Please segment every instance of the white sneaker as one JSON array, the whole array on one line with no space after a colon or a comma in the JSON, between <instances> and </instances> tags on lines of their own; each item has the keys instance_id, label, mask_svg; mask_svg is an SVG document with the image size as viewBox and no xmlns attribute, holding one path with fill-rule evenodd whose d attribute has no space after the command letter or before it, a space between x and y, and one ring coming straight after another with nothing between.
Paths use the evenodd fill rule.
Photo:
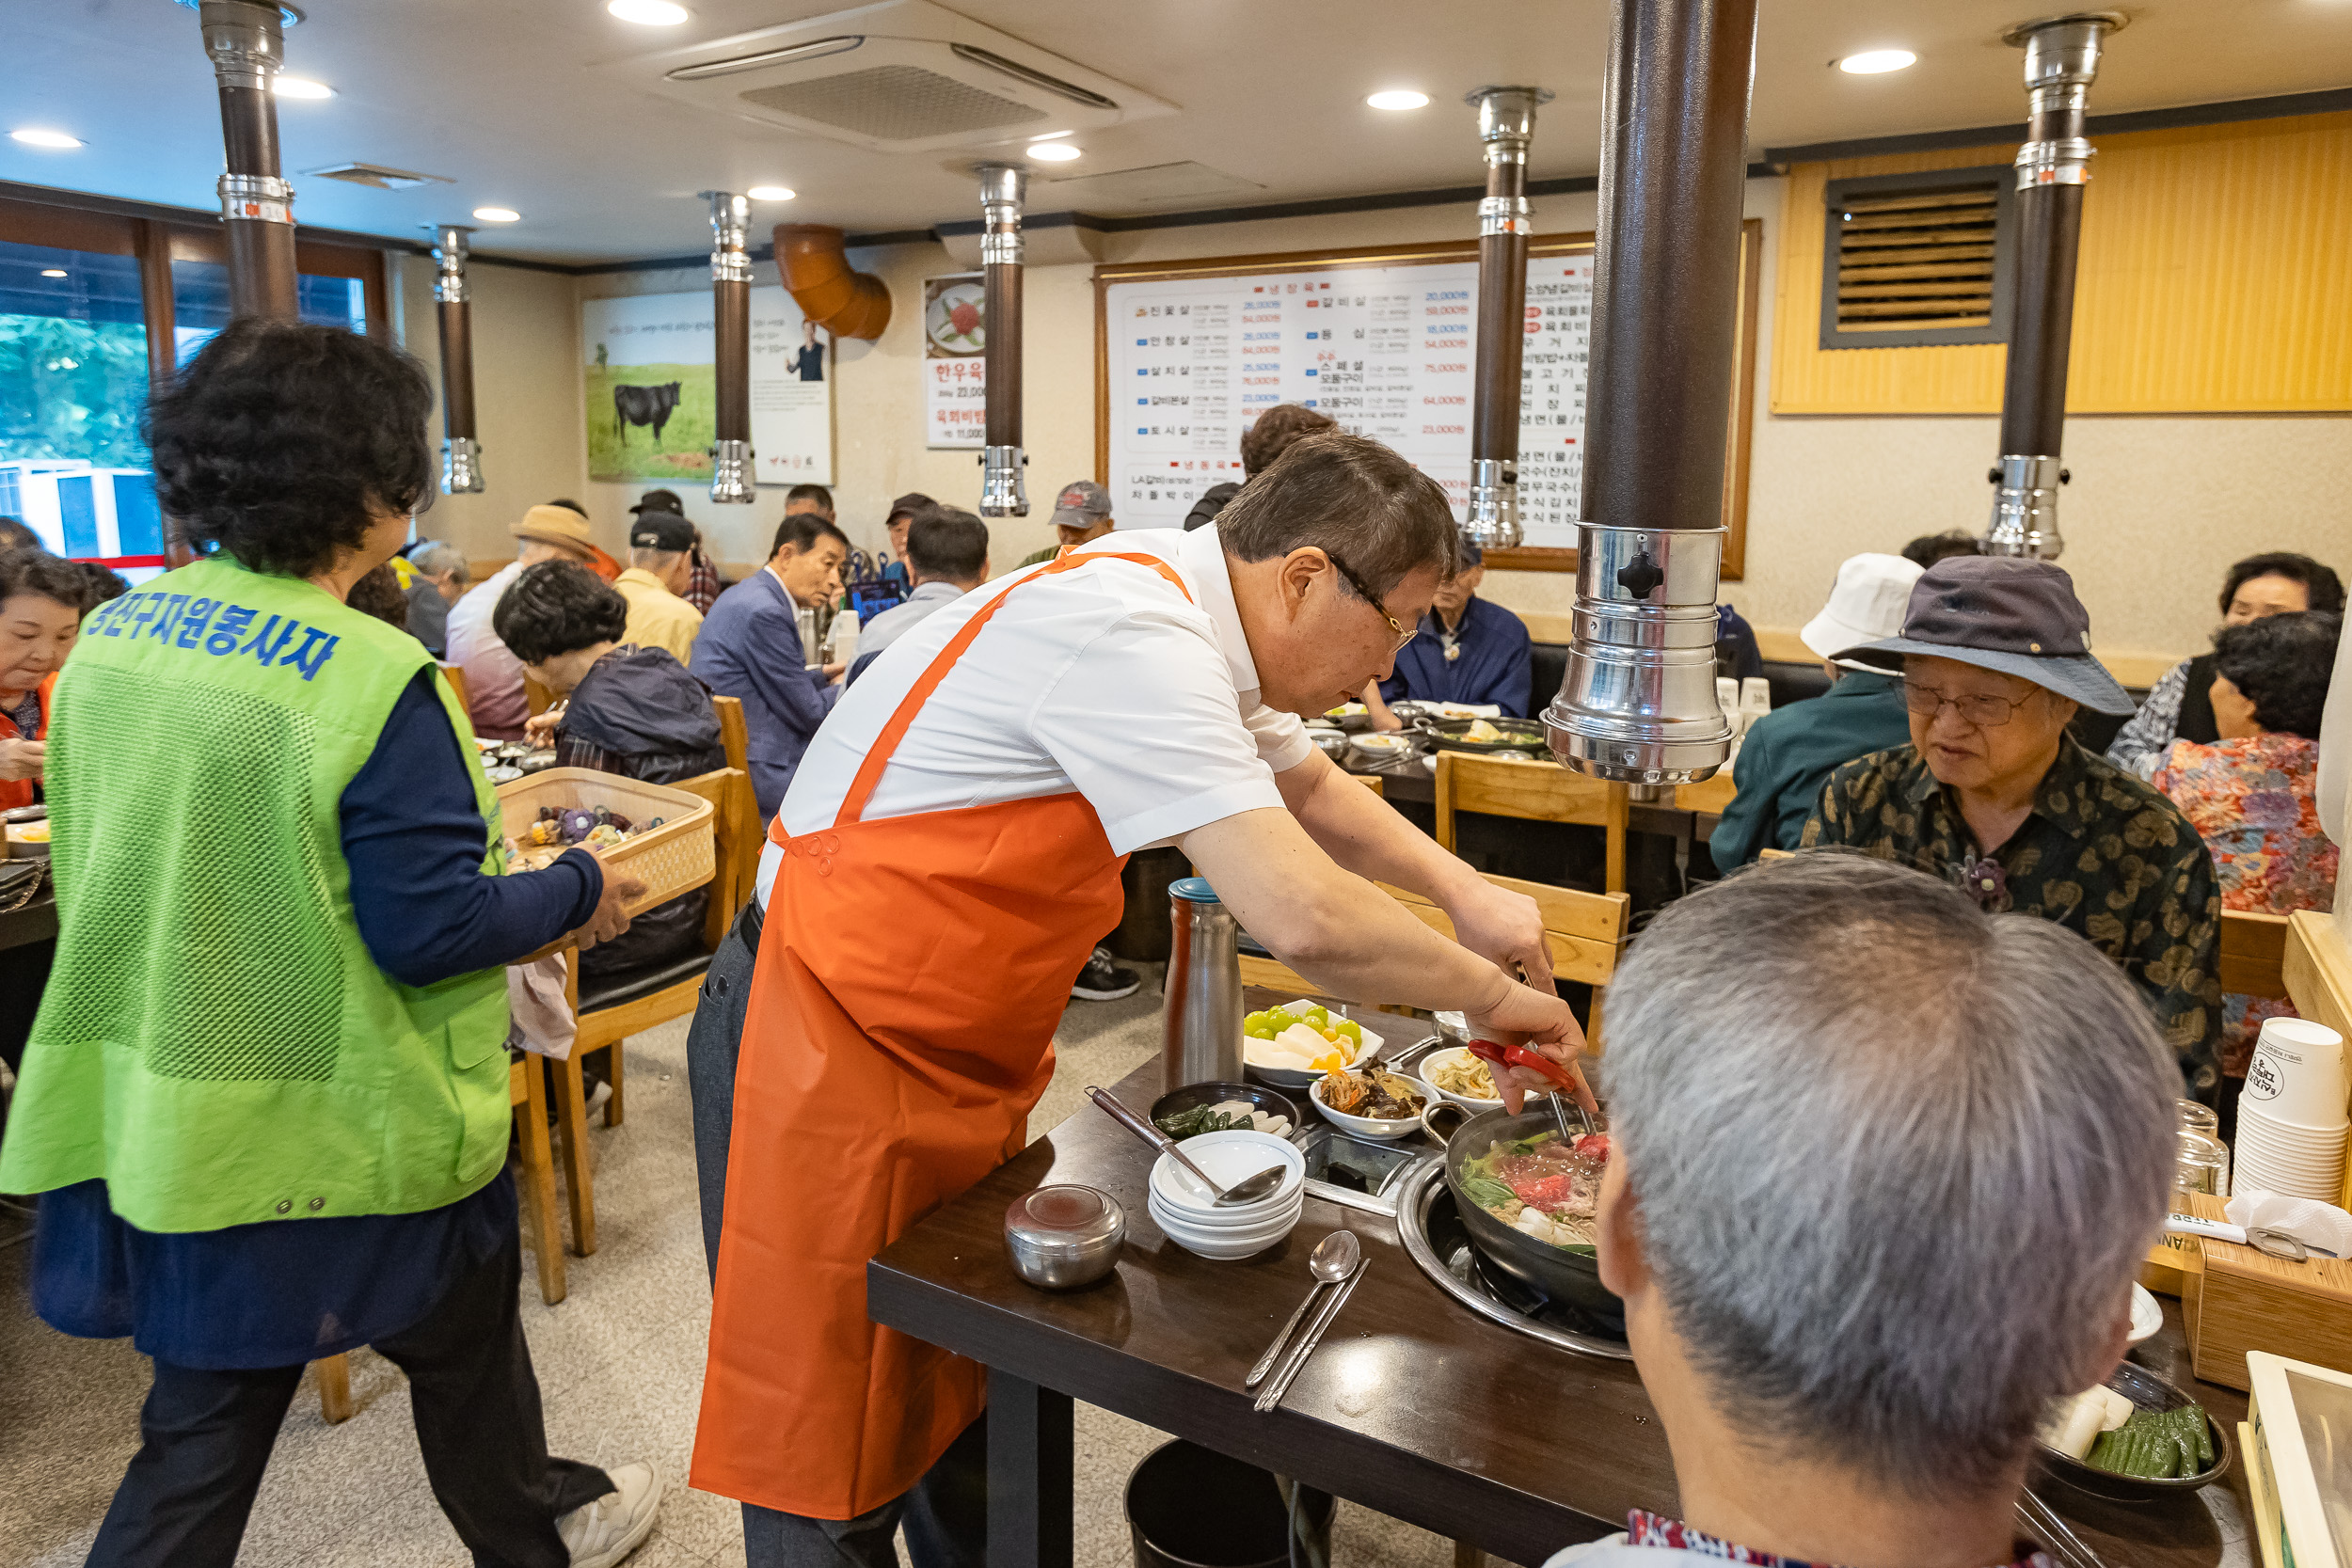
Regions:
<instances>
[{"instance_id":1,"label":"white sneaker","mask_svg":"<svg viewBox=\"0 0 2352 1568\"><path fill-rule=\"evenodd\" d=\"M646 1462L610 1468L607 1472L616 1490L558 1517L558 1533L570 1554L571 1568L613 1568L640 1545L651 1529L662 1493L662 1481L656 1467Z\"/></svg>"}]
</instances>

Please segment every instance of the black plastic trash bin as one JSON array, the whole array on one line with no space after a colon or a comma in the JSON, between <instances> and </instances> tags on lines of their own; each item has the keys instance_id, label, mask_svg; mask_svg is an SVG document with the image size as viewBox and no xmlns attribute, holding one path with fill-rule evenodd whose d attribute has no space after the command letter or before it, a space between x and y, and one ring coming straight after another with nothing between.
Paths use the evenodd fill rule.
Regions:
<instances>
[{"instance_id":1,"label":"black plastic trash bin","mask_svg":"<svg viewBox=\"0 0 2352 1568\"><path fill-rule=\"evenodd\" d=\"M1126 1490L1125 1504L1136 1568L1287 1568L1291 1559L1285 1533L1290 1513L1282 1485L1269 1472L1179 1439L1155 1449L1135 1468ZM1336 1502L1331 1495L1310 1488L1297 1488L1298 1568L1322 1568L1329 1562L1329 1538Z\"/></svg>"}]
</instances>

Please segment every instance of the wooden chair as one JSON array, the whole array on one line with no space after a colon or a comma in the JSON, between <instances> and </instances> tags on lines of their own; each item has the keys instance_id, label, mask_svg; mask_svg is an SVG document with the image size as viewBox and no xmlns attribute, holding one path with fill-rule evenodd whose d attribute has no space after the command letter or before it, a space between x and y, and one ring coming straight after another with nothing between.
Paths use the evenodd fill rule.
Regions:
<instances>
[{"instance_id":1,"label":"wooden chair","mask_svg":"<svg viewBox=\"0 0 2352 1568\"><path fill-rule=\"evenodd\" d=\"M1512 761L1450 751L1438 752L1436 774L1436 836L1441 847L1456 853L1455 813L1468 812L1516 818L1602 827L1605 837L1605 890L1612 894L1625 892L1629 803L1628 787L1574 773L1550 762Z\"/></svg>"},{"instance_id":2,"label":"wooden chair","mask_svg":"<svg viewBox=\"0 0 2352 1568\"><path fill-rule=\"evenodd\" d=\"M2220 921L2218 975L2224 991L2281 1000L2290 994L2283 972L2291 917L2261 912L2224 910Z\"/></svg>"},{"instance_id":3,"label":"wooden chair","mask_svg":"<svg viewBox=\"0 0 2352 1568\"><path fill-rule=\"evenodd\" d=\"M463 666L453 663L442 662L437 665L437 669L453 692L459 707L469 712L469 693Z\"/></svg>"},{"instance_id":4,"label":"wooden chair","mask_svg":"<svg viewBox=\"0 0 2352 1568\"><path fill-rule=\"evenodd\" d=\"M1627 942L1630 918L1630 896L1623 892L1594 894L1486 874L1487 882L1534 898L1541 913L1556 978L1590 985L1594 993L1587 1035L1589 1050L1598 1053L1603 992ZM1245 956L1240 959L1242 984L1287 990L1299 995L1317 995L1320 989L1276 959ZM1447 912L1419 895L1381 882L1379 886L1422 923L1451 938L1456 934ZM1367 1006L1381 1006L1388 998L1355 998Z\"/></svg>"},{"instance_id":5,"label":"wooden chair","mask_svg":"<svg viewBox=\"0 0 2352 1568\"><path fill-rule=\"evenodd\" d=\"M596 1251L593 1180L587 1150L582 1058L594 1051L609 1050L611 1095L604 1115L606 1127L620 1126L625 1115L624 1040L629 1036L694 1011L707 965L755 886L763 833L748 772L731 767L673 785L710 800L714 808L715 858L701 952L653 974L581 999L579 950L566 950L566 994L575 1017L576 1032L570 1055L551 1067L557 1077L557 1117L575 1250L583 1257Z\"/></svg>"}]
</instances>

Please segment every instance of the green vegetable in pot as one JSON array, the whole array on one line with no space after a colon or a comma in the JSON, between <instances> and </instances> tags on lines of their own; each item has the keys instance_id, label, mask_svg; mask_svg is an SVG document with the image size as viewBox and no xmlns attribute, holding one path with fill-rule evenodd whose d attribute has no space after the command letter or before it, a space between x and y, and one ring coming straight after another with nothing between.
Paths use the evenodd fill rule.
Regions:
<instances>
[{"instance_id":1,"label":"green vegetable in pot","mask_svg":"<svg viewBox=\"0 0 2352 1568\"><path fill-rule=\"evenodd\" d=\"M2089 1465L2110 1473L2142 1479L2167 1479L2201 1475L2214 1464L2216 1453L2205 1414L2201 1405L2192 1403L2168 1412L2139 1411L2120 1428L2101 1433L2085 1457Z\"/></svg>"}]
</instances>

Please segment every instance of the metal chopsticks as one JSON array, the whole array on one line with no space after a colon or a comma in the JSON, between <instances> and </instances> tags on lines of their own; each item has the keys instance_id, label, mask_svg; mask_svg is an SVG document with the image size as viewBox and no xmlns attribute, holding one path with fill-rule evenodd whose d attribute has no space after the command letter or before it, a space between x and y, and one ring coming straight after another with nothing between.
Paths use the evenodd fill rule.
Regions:
<instances>
[{"instance_id":1,"label":"metal chopsticks","mask_svg":"<svg viewBox=\"0 0 2352 1568\"><path fill-rule=\"evenodd\" d=\"M1352 1272L1333 1291L1304 1332L1300 1334L1279 1369L1260 1392L1252 1407L1259 1413L1266 1413L1278 1407L1289 1386L1318 1346L1324 1334L1344 1305L1369 1263L1369 1258L1359 1261Z\"/></svg>"}]
</instances>

